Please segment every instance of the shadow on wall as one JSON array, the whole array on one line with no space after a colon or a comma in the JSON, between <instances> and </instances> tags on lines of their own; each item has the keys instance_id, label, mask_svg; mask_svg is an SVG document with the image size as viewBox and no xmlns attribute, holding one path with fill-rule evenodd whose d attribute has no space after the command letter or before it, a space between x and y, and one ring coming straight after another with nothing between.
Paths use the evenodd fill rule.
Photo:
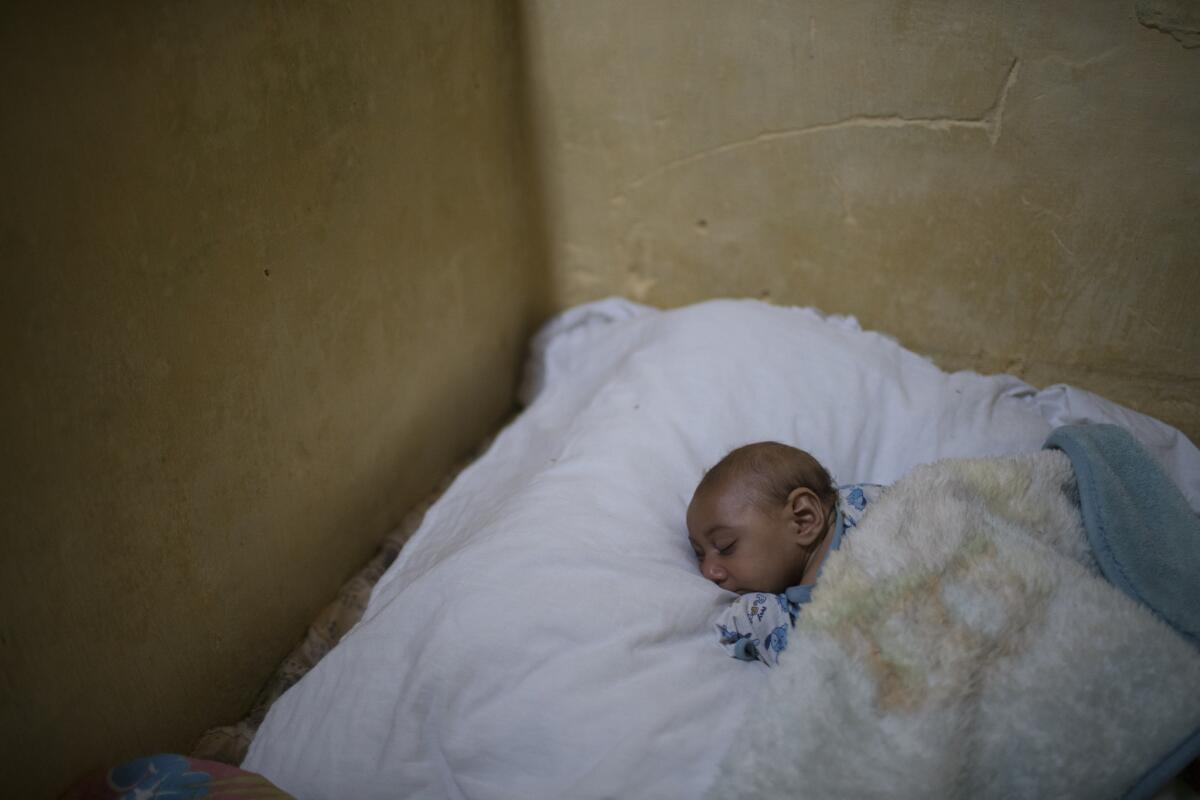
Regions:
<instances>
[{"instance_id":1,"label":"shadow on wall","mask_svg":"<svg viewBox=\"0 0 1200 800\"><path fill-rule=\"evenodd\" d=\"M5 90L0 139L5 179L0 191L0 318L5 346L3 554L0 558L0 734L9 795L48 797L83 770L158 751L186 752L205 727L237 719L315 614L405 512L510 412L525 340L549 310L553 288L542 230L515 5L477 6L419 0L296 7L160 3L73 10L13 2L0 9L0 72Z\"/></svg>"}]
</instances>

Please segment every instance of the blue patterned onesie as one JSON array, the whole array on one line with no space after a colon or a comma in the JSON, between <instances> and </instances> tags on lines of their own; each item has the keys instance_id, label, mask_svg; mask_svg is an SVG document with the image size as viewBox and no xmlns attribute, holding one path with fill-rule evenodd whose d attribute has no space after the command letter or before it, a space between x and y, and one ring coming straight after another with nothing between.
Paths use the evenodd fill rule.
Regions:
<instances>
[{"instance_id":1,"label":"blue patterned onesie","mask_svg":"<svg viewBox=\"0 0 1200 800\"><path fill-rule=\"evenodd\" d=\"M781 594L753 592L742 595L723 612L715 624L720 637L720 643L731 656L746 661L761 660L769 667L776 666L780 654L787 646L788 634L801 608L811 597L813 584L791 586ZM852 484L838 489L835 526L830 550L838 550L844 534L857 526L869 504L877 499L883 487L875 484Z\"/></svg>"}]
</instances>

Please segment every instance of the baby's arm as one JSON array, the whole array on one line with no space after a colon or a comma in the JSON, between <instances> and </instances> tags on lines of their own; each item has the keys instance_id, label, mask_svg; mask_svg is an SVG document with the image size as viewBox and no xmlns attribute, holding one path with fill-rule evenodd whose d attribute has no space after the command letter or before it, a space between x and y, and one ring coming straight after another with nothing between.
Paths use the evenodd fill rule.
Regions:
<instances>
[{"instance_id":1,"label":"baby's arm","mask_svg":"<svg viewBox=\"0 0 1200 800\"><path fill-rule=\"evenodd\" d=\"M720 643L732 657L747 661L760 660L770 667L777 665L779 653L787 646L787 638L792 621L786 596L767 593L749 593L741 596L725 609L715 624L720 637Z\"/></svg>"}]
</instances>

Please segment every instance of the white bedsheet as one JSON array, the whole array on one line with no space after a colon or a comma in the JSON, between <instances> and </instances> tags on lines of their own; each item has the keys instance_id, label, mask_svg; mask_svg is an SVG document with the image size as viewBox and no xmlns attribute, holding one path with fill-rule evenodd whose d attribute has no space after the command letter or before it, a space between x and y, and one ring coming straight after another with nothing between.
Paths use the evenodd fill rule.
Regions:
<instances>
[{"instance_id":1,"label":"white bedsheet","mask_svg":"<svg viewBox=\"0 0 1200 800\"><path fill-rule=\"evenodd\" d=\"M1011 376L948 374L884 336L860 330L855 320L747 301L715 301L664 313L616 299L568 310L539 335L523 394L530 406L450 488L376 588L363 619L327 657L272 707L243 764L301 798L696 798L708 787L749 702L762 687L761 666L728 659L712 637L709 621L732 597L699 576L684 532L683 511L701 472L734 446L766 438L811 450L840 481L891 483L915 465L950 456L1000 455L1037 450L1053 425L1088 420L1122 423L1158 456L1195 508L1200 508L1200 452L1174 429L1079 390L1059 385L1039 392Z\"/></svg>"}]
</instances>

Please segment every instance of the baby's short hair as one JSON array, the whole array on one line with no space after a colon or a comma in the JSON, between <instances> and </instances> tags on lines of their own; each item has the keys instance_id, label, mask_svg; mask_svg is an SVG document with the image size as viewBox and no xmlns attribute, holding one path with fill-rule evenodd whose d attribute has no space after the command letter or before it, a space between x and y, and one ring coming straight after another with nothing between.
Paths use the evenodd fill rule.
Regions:
<instances>
[{"instance_id":1,"label":"baby's short hair","mask_svg":"<svg viewBox=\"0 0 1200 800\"><path fill-rule=\"evenodd\" d=\"M798 448L772 441L765 441L745 445L734 449L707 471L696 489L696 494L726 478L732 478L743 483L759 505L776 506L786 503L789 494L798 487L808 488L815 493L827 509L832 509L836 502L836 489L828 472L811 454Z\"/></svg>"}]
</instances>

